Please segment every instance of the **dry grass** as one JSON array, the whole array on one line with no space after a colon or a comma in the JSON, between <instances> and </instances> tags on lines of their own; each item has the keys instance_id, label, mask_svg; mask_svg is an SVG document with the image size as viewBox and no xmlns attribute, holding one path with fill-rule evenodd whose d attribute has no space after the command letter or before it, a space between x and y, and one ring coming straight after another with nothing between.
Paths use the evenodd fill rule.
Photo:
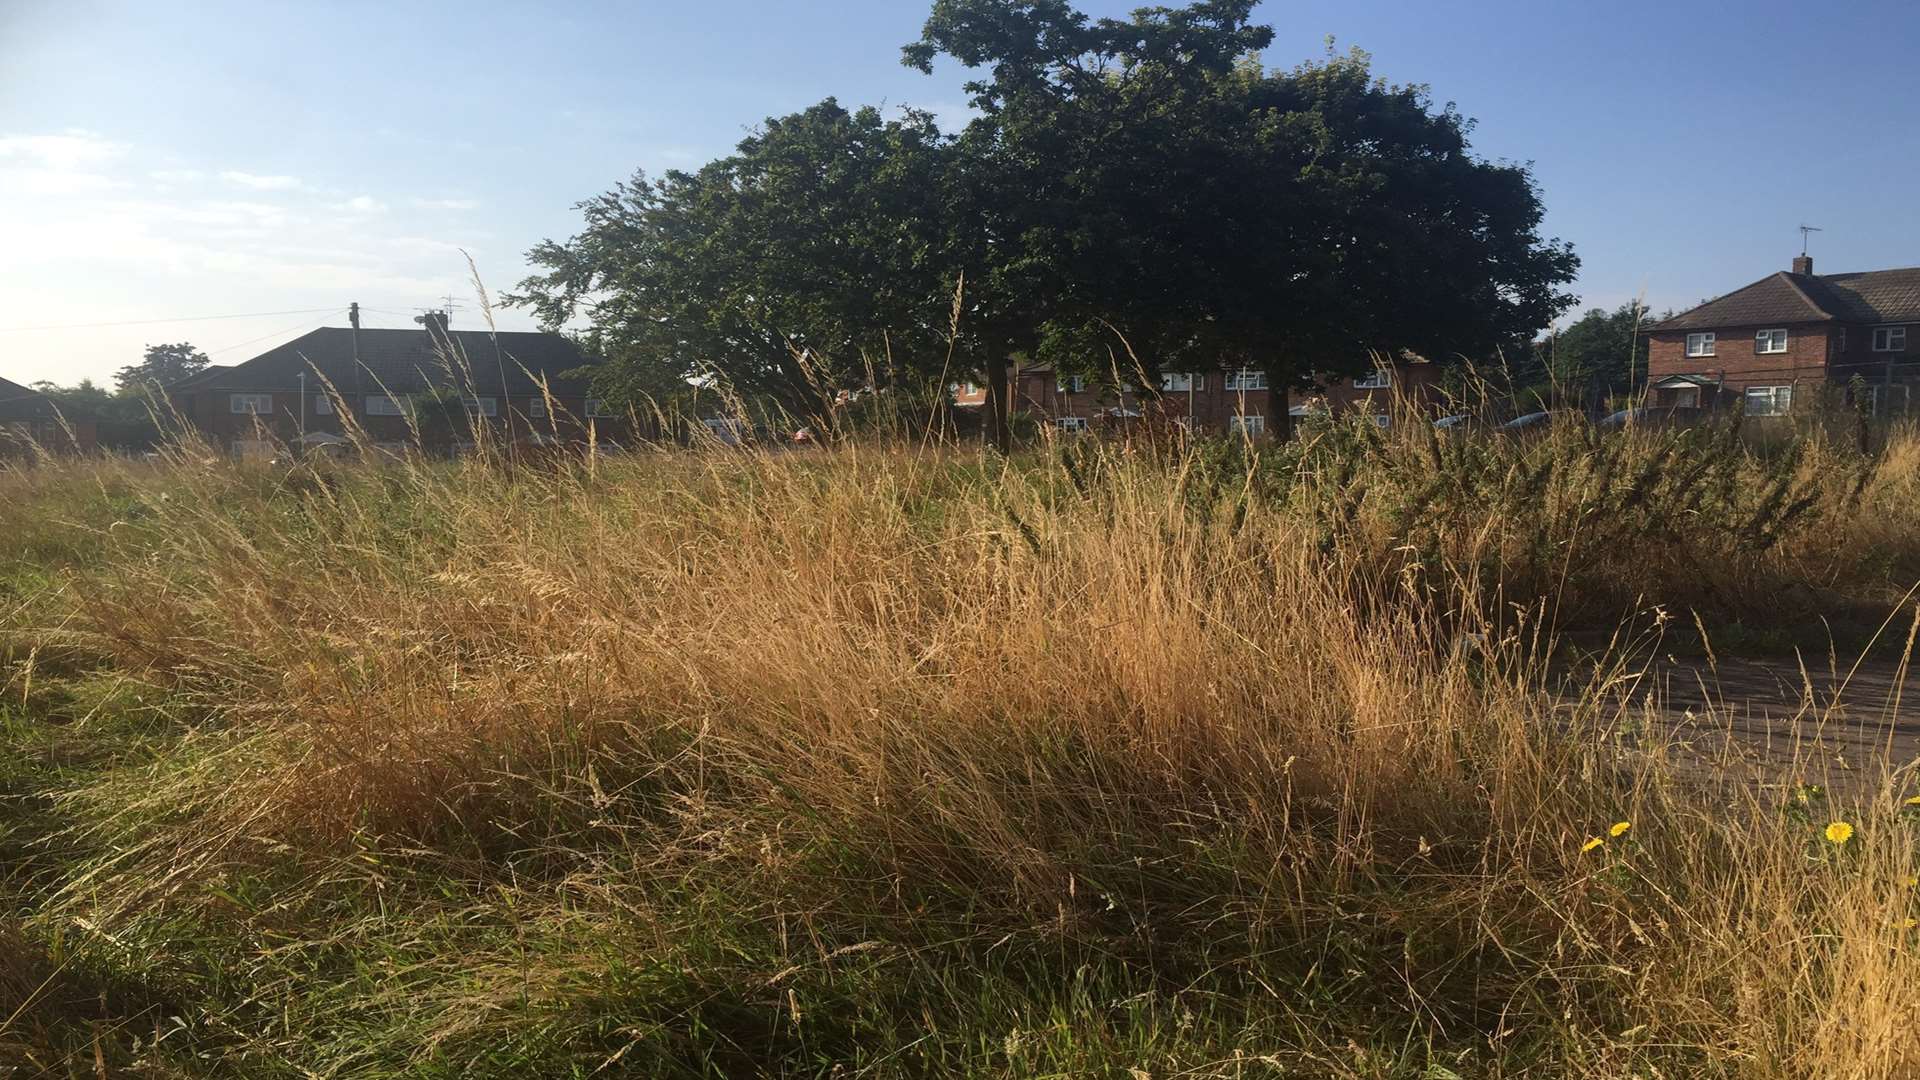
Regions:
<instances>
[{"instance_id":1,"label":"dry grass","mask_svg":"<svg viewBox=\"0 0 1920 1080\"><path fill-rule=\"evenodd\" d=\"M0 476L16 596L6 599L15 742L53 761L13 785L50 808L16 906L38 935L60 929L84 970L139 985L154 1016L182 1017L169 1039L115 1045L125 1063L191 1075L827 1074L1169 1075L1901 1077L1920 1071L1920 948L1913 776L1892 768L1839 796L1682 776L1637 708L1602 690L1549 694L1550 620L1685 610L1750 621L1770 607L1739 590L1778 584L1801 611L1897 604L1914 534L1888 521L1920 476L1920 443L1903 437L1870 458L1822 441L1776 457L1657 434L1609 442L1571 431L1529 446L1391 438L1335 429L1257 461L1229 448L1179 454L1053 448L1020 463L879 444L793 455L653 453L587 466L239 467L184 451L162 467L96 462ZM1618 677L1650 644L1635 630L1598 668ZM1844 846L1821 838L1829 819L1855 826Z\"/></svg>"}]
</instances>

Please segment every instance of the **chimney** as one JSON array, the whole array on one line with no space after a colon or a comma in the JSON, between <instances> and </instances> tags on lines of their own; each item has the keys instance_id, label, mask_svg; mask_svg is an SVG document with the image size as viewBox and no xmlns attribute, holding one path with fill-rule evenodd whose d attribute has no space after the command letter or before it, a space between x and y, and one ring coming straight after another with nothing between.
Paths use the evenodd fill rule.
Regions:
<instances>
[{"instance_id":1,"label":"chimney","mask_svg":"<svg viewBox=\"0 0 1920 1080\"><path fill-rule=\"evenodd\" d=\"M1813 261L1811 256L1803 253L1792 260L1791 270L1795 275L1813 275Z\"/></svg>"},{"instance_id":2,"label":"chimney","mask_svg":"<svg viewBox=\"0 0 1920 1080\"><path fill-rule=\"evenodd\" d=\"M414 321L422 325L436 341L445 340L449 327L450 313L446 311L428 311L416 317Z\"/></svg>"}]
</instances>

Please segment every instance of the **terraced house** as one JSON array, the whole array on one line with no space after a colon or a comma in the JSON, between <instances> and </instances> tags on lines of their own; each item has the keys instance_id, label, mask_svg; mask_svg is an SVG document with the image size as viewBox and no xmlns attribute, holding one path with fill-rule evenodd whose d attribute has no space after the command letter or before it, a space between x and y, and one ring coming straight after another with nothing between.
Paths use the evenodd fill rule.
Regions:
<instances>
[{"instance_id":1,"label":"terraced house","mask_svg":"<svg viewBox=\"0 0 1920 1080\"><path fill-rule=\"evenodd\" d=\"M27 457L38 451L67 452L91 452L95 447L95 420L89 416L62 413L50 397L0 377L0 457Z\"/></svg>"},{"instance_id":2,"label":"terraced house","mask_svg":"<svg viewBox=\"0 0 1920 1080\"><path fill-rule=\"evenodd\" d=\"M348 419L383 449L398 452L416 444L428 452L449 453L471 448L480 426L512 444L541 446L585 441L616 442L629 438L625 414L593 396L584 373L590 362L568 337L549 333L458 331L449 329L445 313L428 313L417 330L334 327L318 329L235 366L211 368L165 388L175 408L213 443L241 456L273 454L281 447L316 448L347 442Z\"/></svg>"},{"instance_id":3,"label":"terraced house","mask_svg":"<svg viewBox=\"0 0 1920 1080\"><path fill-rule=\"evenodd\" d=\"M1791 267L1660 322L1650 332L1649 379L1655 405L1681 409L1711 409L1743 404L1748 415L1779 416L1810 403L1816 391L1832 388L1878 416L1908 408L1920 366L1920 267L1817 276L1810 256L1793 259Z\"/></svg>"}]
</instances>

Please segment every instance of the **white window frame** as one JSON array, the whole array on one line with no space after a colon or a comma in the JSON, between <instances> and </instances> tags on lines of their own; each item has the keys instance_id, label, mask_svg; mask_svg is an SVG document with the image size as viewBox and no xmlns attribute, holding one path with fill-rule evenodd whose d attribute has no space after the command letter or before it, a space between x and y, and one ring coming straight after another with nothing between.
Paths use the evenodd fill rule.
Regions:
<instances>
[{"instance_id":1,"label":"white window frame","mask_svg":"<svg viewBox=\"0 0 1920 1080\"><path fill-rule=\"evenodd\" d=\"M1054 418L1054 423L1061 431L1074 434L1082 434L1088 432L1091 426L1089 418L1074 416L1062 416Z\"/></svg>"},{"instance_id":2,"label":"white window frame","mask_svg":"<svg viewBox=\"0 0 1920 1080\"><path fill-rule=\"evenodd\" d=\"M1714 332L1696 332L1687 334L1685 340L1685 356L1690 357L1711 357L1716 355L1716 336Z\"/></svg>"},{"instance_id":3,"label":"white window frame","mask_svg":"<svg viewBox=\"0 0 1920 1080\"><path fill-rule=\"evenodd\" d=\"M1248 438L1256 438L1264 436L1266 416L1257 414L1233 414L1228 417L1228 433L1242 435Z\"/></svg>"},{"instance_id":4,"label":"white window frame","mask_svg":"<svg viewBox=\"0 0 1920 1080\"><path fill-rule=\"evenodd\" d=\"M543 397L535 397L530 399L528 410L526 415L530 418L540 419L547 417L547 400Z\"/></svg>"},{"instance_id":5,"label":"white window frame","mask_svg":"<svg viewBox=\"0 0 1920 1080\"><path fill-rule=\"evenodd\" d=\"M469 414L478 414L489 418L498 417L498 400L494 397L462 397L461 401L463 406Z\"/></svg>"},{"instance_id":6,"label":"white window frame","mask_svg":"<svg viewBox=\"0 0 1920 1080\"><path fill-rule=\"evenodd\" d=\"M1085 377L1077 375L1071 376L1056 376L1056 392L1061 393L1076 393L1083 392L1085 388Z\"/></svg>"},{"instance_id":7,"label":"white window frame","mask_svg":"<svg viewBox=\"0 0 1920 1080\"><path fill-rule=\"evenodd\" d=\"M1361 390L1388 389L1392 384L1392 376L1390 371L1385 369L1378 369L1370 376L1356 377L1352 384L1354 389Z\"/></svg>"},{"instance_id":8,"label":"white window frame","mask_svg":"<svg viewBox=\"0 0 1920 1080\"><path fill-rule=\"evenodd\" d=\"M1789 336L1786 328L1766 329L1757 331L1755 337L1755 353L1759 355L1783 354L1787 352Z\"/></svg>"},{"instance_id":9,"label":"white window frame","mask_svg":"<svg viewBox=\"0 0 1920 1080\"><path fill-rule=\"evenodd\" d=\"M269 393L230 393L229 409L231 413L236 415L273 416L274 408L273 395Z\"/></svg>"},{"instance_id":10,"label":"white window frame","mask_svg":"<svg viewBox=\"0 0 1920 1080\"><path fill-rule=\"evenodd\" d=\"M333 401L330 395L324 392L320 392L315 396L313 410L316 415L325 415L330 416L334 414Z\"/></svg>"},{"instance_id":11,"label":"white window frame","mask_svg":"<svg viewBox=\"0 0 1920 1080\"><path fill-rule=\"evenodd\" d=\"M1203 373L1183 372L1179 373L1165 373L1162 377L1162 392L1196 392L1203 391L1205 387L1205 377Z\"/></svg>"},{"instance_id":12,"label":"white window frame","mask_svg":"<svg viewBox=\"0 0 1920 1080\"><path fill-rule=\"evenodd\" d=\"M1231 392L1242 392L1268 389L1267 374L1264 370L1244 369L1227 373L1225 377L1224 390Z\"/></svg>"},{"instance_id":13,"label":"white window frame","mask_svg":"<svg viewBox=\"0 0 1920 1080\"><path fill-rule=\"evenodd\" d=\"M1907 344L1907 327L1903 325L1890 325L1873 328L1872 351L1878 353L1905 353Z\"/></svg>"},{"instance_id":14,"label":"white window frame","mask_svg":"<svg viewBox=\"0 0 1920 1080\"><path fill-rule=\"evenodd\" d=\"M1382 414L1374 414L1370 417L1376 427L1383 429L1390 429L1392 425L1392 418L1390 414L1380 413Z\"/></svg>"},{"instance_id":15,"label":"white window frame","mask_svg":"<svg viewBox=\"0 0 1920 1080\"><path fill-rule=\"evenodd\" d=\"M410 414L408 399L402 396L379 394L366 395L363 405L365 416L387 416L402 417Z\"/></svg>"},{"instance_id":16,"label":"white window frame","mask_svg":"<svg viewBox=\"0 0 1920 1080\"><path fill-rule=\"evenodd\" d=\"M611 409L603 399L586 399L586 410L588 418L603 419L618 419L622 414Z\"/></svg>"},{"instance_id":17,"label":"white window frame","mask_svg":"<svg viewBox=\"0 0 1920 1080\"><path fill-rule=\"evenodd\" d=\"M1847 350L1848 335L1846 327L1843 326L1836 328L1834 340L1834 348L1836 353L1844 354Z\"/></svg>"},{"instance_id":18,"label":"white window frame","mask_svg":"<svg viewBox=\"0 0 1920 1080\"><path fill-rule=\"evenodd\" d=\"M1787 385L1749 386L1743 392L1746 415L1754 417L1786 416L1792 411L1793 385ZM1757 401L1766 403L1756 408Z\"/></svg>"}]
</instances>

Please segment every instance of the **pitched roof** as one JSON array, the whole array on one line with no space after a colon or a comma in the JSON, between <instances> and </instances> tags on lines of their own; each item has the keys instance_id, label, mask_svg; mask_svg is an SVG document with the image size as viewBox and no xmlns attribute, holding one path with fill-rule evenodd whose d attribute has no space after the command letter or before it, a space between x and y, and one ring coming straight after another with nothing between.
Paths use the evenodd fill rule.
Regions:
<instances>
[{"instance_id":1,"label":"pitched roof","mask_svg":"<svg viewBox=\"0 0 1920 1080\"><path fill-rule=\"evenodd\" d=\"M4 378L0 376L0 400L10 400L16 398L41 396L38 392Z\"/></svg>"},{"instance_id":2,"label":"pitched roof","mask_svg":"<svg viewBox=\"0 0 1920 1080\"><path fill-rule=\"evenodd\" d=\"M39 418L53 415L55 410L52 400L42 393L0 377L0 416L11 419L30 418Z\"/></svg>"},{"instance_id":3,"label":"pitched roof","mask_svg":"<svg viewBox=\"0 0 1920 1080\"><path fill-rule=\"evenodd\" d=\"M443 336L424 330L329 328L320 328L230 368L210 368L168 387L172 391L203 389L285 390L297 387L301 373L319 372L341 392L410 394L434 388L472 388L477 395L534 395L540 392L534 377L544 377L554 392L571 396L586 393L585 378L568 374L591 364L570 339L555 333L450 331Z\"/></svg>"},{"instance_id":4,"label":"pitched roof","mask_svg":"<svg viewBox=\"0 0 1920 1080\"><path fill-rule=\"evenodd\" d=\"M1920 267L1890 270L1826 275L1799 274L1781 271L1662 321L1656 328L1663 330L1704 329L1816 322L1878 323L1920 321Z\"/></svg>"}]
</instances>

